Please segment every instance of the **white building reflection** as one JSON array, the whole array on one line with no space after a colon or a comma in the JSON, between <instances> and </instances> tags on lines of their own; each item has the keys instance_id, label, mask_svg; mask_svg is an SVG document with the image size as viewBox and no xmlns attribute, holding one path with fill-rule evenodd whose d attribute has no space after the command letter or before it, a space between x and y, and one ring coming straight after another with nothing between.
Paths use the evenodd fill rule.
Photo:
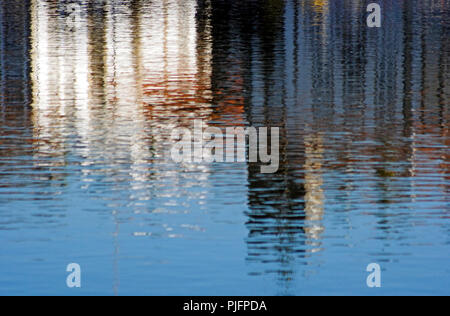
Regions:
<instances>
[{"instance_id":1,"label":"white building reflection","mask_svg":"<svg viewBox=\"0 0 450 316\"><path fill-rule=\"evenodd\" d=\"M32 35L32 55L33 109L34 137L39 140L36 150L36 156L59 156L58 164L64 165L65 148L67 144L67 138L71 134L70 127L74 127L80 135L85 135L89 117L87 96L89 89L87 53L87 33L86 24L80 19L74 19L71 30L67 18L59 14L61 9L55 1L32 1L31 7ZM55 158L50 164L57 164Z\"/></svg>"},{"instance_id":2,"label":"white building reflection","mask_svg":"<svg viewBox=\"0 0 450 316\"><path fill-rule=\"evenodd\" d=\"M202 209L212 187L209 183L212 169L208 163L178 165L172 162L168 155L171 147L170 134L175 127L192 127L194 119L212 120L212 94L211 89L212 57L211 29L208 18L200 31L197 24L197 5L195 0L179 1L173 0L151 1L101 1L93 3L86 1L70 2L31 0L31 26L33 102L32 107L35 166L48 168L63 167L75 162L80 164L82 189L86 192L98 192L90 188L91 184L98 186L109 182L107 189L117 192L117 199L126 202L126 206L108 201L103 202L111 209L116 225L114 247L117 256L119 249L118 239L120 218L124 216L138 221L141 230L144 222L150 219L145 214L154 213L152 220L160 213L194 212ZM175 237L177 232L167 233L167 223L151 226L152 232L136 231L136 235L151 233ZM114 289L117 293L120 282L118 264L116 261ZM247 179L244 171L242 184Z\"/></svg>"},{"instance_id":3,"label":"white building reflection","mask_svg":"<svg viewBox=\"0 0 450 316\"><path fill-rule=\"evenodd\" d=\"M32 5L32 25L33 113L35 138L39 139L36 150L37 156L47 153L59 157L60 164L64 163L66 149L75 147L85 166L84 173L88 176L92 171L89 166L98 163L121 166L125 163L131 165L129 173L135 184L146 182L150 165L159 164L158 171L161 177L165 170L174 176L182 174L184 170L168 166L169 136L174 127L192 126L192 120L200 118L207 120L212 116L211 101L212 50L208 26L198 35L196 18L197 10L196 1L112 1L95 3L88 6L88 1L66 2L33 0ZM206 165L184 165L189 170L201 170L202 177L208 174Z\"/></svg>"}]
</instances>

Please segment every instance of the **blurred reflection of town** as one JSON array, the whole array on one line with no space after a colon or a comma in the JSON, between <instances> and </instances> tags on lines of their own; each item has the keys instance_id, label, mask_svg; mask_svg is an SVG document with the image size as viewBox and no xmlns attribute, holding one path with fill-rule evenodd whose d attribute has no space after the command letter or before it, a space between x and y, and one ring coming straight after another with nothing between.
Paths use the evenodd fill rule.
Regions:
<instances>
[{"instance_id":1,"label":"blurred reflection of town","mask_svg":"<svg viewBox=\"0 0 450 316\"><path fill-rule=\"evenodd\" d=\"M445 182L442 192L448 194L449 172L449 154L442 155L442 147L448 148L450 50L448 1L381 1L384 9L384 27L378 30L370 29L364 24L364 1L288 1L164 0L151 2L140 0L95 2L78 0L82 10L75 18L68 13L69 5L55 0L9 1L0 3L1 39L0 132L5 142L14 142L15 146L0 146L0 158L32 153L37 167L48 171L48 179L54 180L65 175L54 171L67 164L68 150L75 147L84 167L103 162L112 169L128 165L136 185L146 181L141 170L150 163L165 170L158 170L155 177L170 177L175 187L182 172L198 166L167 167L164 155L169 139L168 131L178 126L190 126L193 119L201 118L213 124L241 126L277 126L282 128L281 167L276 175L259 174L257 165L248 164L248 260L279 264L277 273L289 280L295 256L309 256L322 249L321 237L326 228L323 223L327 194L324 185L324 171L335 170L372 174L379 178L364 185L380 186L382 193L392 189L383 179L393 172L386 166L392 162L406 162L394 175L402 178L416 191L414 178L428 173L441 174ZM339 190L349 192L359 185L350 175ZM431 143L427 135L437 135L436 141L445 143ZM443 162L419 168L431 160ZM334 142L336 134L346 141ZM209 181L206 171L203 178L196 181Z\"/></svg>"}]
</instances>

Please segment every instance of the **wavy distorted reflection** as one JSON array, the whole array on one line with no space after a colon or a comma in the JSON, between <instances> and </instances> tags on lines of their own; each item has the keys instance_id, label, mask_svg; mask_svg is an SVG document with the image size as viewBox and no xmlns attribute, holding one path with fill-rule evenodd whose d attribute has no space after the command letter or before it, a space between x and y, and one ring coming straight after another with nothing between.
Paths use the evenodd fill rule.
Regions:
<instances>
[{"instance_id":1,"label":"wavy distorted reflection","mask_svg":"<svg viewBox=\"0 0 450 316\"><path fill-rule=\"evenodd\" d=\"M381 262L399 286L382 293L413 292L419 288L431 291L445 287L449 239L448 221L450 85L449 0L380 0L384 14L382 29L367 29L365 22L365 5L362 1L292 0L241 1L215 0L111 0L101 1L79 0L7 0L0 2L0 216L1 245L0 283L12 284L11 277L19 281L13 292L20 292L32 277L23 271L40 271L45 278L60 278L48 263L74 260L72 250L99 276L114 274L85 289L98 293L108 290L118 294L133 294L147 290L152 294L253 294L356 293L361 290L360 272L368 262ZM259 164L172 163L167 154L171 146L170 134L176 127L193 127L193 119L202 119L206 126L280 127L280 168L276 174L261 174ZM29 267L39 261L39 270ZM436 282L435 274L445 276Z\"/></svg>"},{"instance_id":2,"label":"wavy distorted reflection","mask_svg":"<svg viewBox=\"0 0 450 316\"><path fill-rule=\"evenodd\" d=\"M34 1L32 6L33 36L33 83L34 95L33 112L35 127L35 137L41 140L36 151L37 155L45 154L60 155L62 164L66 158L64 148L76 142L77 154L83 158L82 165L88 167L100 163L110 166L124 167L137 185L144 183L153 164L159 164L156 173L159 177L176 176L187 170L207 168L207 166L185 166L186 170L172 171L166 156L169 134L173 128L180 126L191 126L191 119L198 118L208 119L212 116L211 99L211 44L202 40L207 34L197 35L196 1L168 1L149 3L140 1L110 2L92 5L87 2L80 2L80 11L74 19L67 12L73 8L70 4L61 4L55 1ZM87 167L83 171L85 176L94 171Z\"/></svg>"},{"instance_id":3,"label":"wavy distorted reflection","mask_svg":"<svg viewBox=\"0 0 450 316\"><path fill-rule=\"evenodd\" d=\"M73 3L34 0L31 6L32 28L33 136L37 141L34 145L34 164L36 168L45 168L53 173L51 181L65 181L58 177L58 170L66 167L75 168L81 177L81 194L90 194L111 210L115 223L116 254L119 253L118 239L121 223L136 222L146 230L144 223L149 222L151 227L147 231L133 230L134 236L150 236L174 238L181 235L168 229L164 214L184 214L204 209L205 200L211 195L212 186L209 179L214 172L208 163L174 164L168 155L171 146L170 133L176 127L193 127L193 119L203 119L206 126L211 121L219 121L228 115L214 110L212 103L212 50L210 16L210 3L198 8L196 1L113 1L94 3L79 1L79 11L73 11ZM235 115L233 123L243 125ZM118 276L114 288L119 291ZM68 173L61 172L60 177L65 178Z\"/></svg>"},{"instance_id":4,"label":"wavy distorted reflection","mask_svg":"<svg viewBox=\"0 0 450 316\"><path fill-rule=\"evenodd\" d=\"M238 94L243 96L249 123L256 126L280 126L282 131L280 170L276 175L265 176L258 173L255 166L249 165L248 260L258 267L253 273L277 272L285 285L295 284L294 276L298 262L307 265L317 261L304 258L309 254L323 251L322 239L326 209L335 209L328 201L339 201L343 211L342 222L351 234L354 227L347 213L354 209L365 209L377 218L376 230L384 232L399 224L394 211L389 211L394 203L400 209L409 204L427 200L431 195L438 199L442 209L446 187L441 185L448 177L447 163L438 163L444 143L434 141L432 135L436 133L446 138L449 129L441 124L448 119L448 111L442 108L442 102L448 102L448 94L444 93L448 78L439 74L439 65L447 65L448 55L447 41L441 35L446 26L442 22L427 25L412 17L443 14L443 7L434 2L420 3L402 3L388 0L384 1L387 27L378 32L369 29L362 23L358 23L365 8L361 3L325 1L267 1L264 6L248 3L238 5L217 0L214 5L213 24L216 51L224 54L215 57L214 71L223 81L222 69L233 69L237 64L230 61L232 55L247 65L243 73L242 89ZM420 178L426 182L433 181L439 192L434 195L421 180L417 184L417 163L421 163L434 161L428 174L442 174L435 182L424 173ZM376 254L384 261L389 255L389 243L385 250ZM431 47L440 46L439 54L434 53ZM422 165L418 168L423 172L427 169ZM391 236L378 237L388 241ZM391 32L398 27L403 32ZM406 187L410 193L402 194ZM390 181L394 177L399 181Z\"/></svg>"},{"instance_id":5,"label":"wavy distorted reflection","mask_svg":"<svg viewBox=\"0 0 450 316\"><path fill-rule=\"evenodd\" d=\"M20 191L32 183L33 179L29 171L26 157L32 152L32 139L29 130L31 124L30 109L31 96L29 51L30 47L30 30L29 3L25 1L19 1L12 3L1 1L0 6L0 179L0 230L8 228L8 222L13 226L22 222L26 216L13 212L8 212L10 203L17 201L32 200L31 196L21 196ZM27 217L24 223L28 224L40 222L40 219L32 219Z\"/></svg>"}]
</instances>

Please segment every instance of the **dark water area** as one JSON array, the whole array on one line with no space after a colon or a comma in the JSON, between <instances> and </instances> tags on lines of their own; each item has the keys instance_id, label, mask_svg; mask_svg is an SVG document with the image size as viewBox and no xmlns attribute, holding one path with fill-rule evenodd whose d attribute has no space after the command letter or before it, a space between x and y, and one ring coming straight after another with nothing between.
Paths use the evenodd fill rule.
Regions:
<instances>
[{"instance_id":1,"label":"dark water area","mask_svg":"<svg viewBox=\"0 0 450 316\"><path fill-rule=\"evenodd\" d=\"M206 0L108 0L104 1L2 0L0 10L0 294L210 295L408 294L450 294L450 36L450 0L382 0L382 28L368 28L366 7L372 1L282 0L244 1ZM172 129L191 126L196 118L212 126L271 126L280 128L280 168L276 174L262 174L257 163L176 163L167 157ZM82 266L82 289L71 289L66 286L66 265L73 262ZM377 262L382 268L382 289L368 289L366 266Z\"/></svg>"}]
</instances>

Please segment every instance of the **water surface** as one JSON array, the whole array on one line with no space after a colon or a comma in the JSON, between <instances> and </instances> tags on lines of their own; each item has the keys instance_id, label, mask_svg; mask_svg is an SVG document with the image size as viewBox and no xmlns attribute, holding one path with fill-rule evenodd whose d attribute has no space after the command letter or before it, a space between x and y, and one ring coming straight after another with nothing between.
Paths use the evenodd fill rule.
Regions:
<instances>
[{"instance_id":1,"label":"water surface","mask_svg":"<svg viewBox=\"0 0 450 316\"><path fill-rule=\"evenodd\" d=\"M450 294L450 138L449 133L450 106L450 1L382 0L383 27L370 30L365 23L367 1L323 1L119 0L99 1L7 0L0 3L0 295L25 294L196 295L421 294ZM176 163L167 157L172 129L192 126L196 118L212 126L266 126L281 127L280 170L275 174L262 174L257 163ZM82 266L82 289L68 289L66 266L74 261ZM366 266L374 261L382 266L382 289L368 289Z\"/></svg>"}]
</instances>

